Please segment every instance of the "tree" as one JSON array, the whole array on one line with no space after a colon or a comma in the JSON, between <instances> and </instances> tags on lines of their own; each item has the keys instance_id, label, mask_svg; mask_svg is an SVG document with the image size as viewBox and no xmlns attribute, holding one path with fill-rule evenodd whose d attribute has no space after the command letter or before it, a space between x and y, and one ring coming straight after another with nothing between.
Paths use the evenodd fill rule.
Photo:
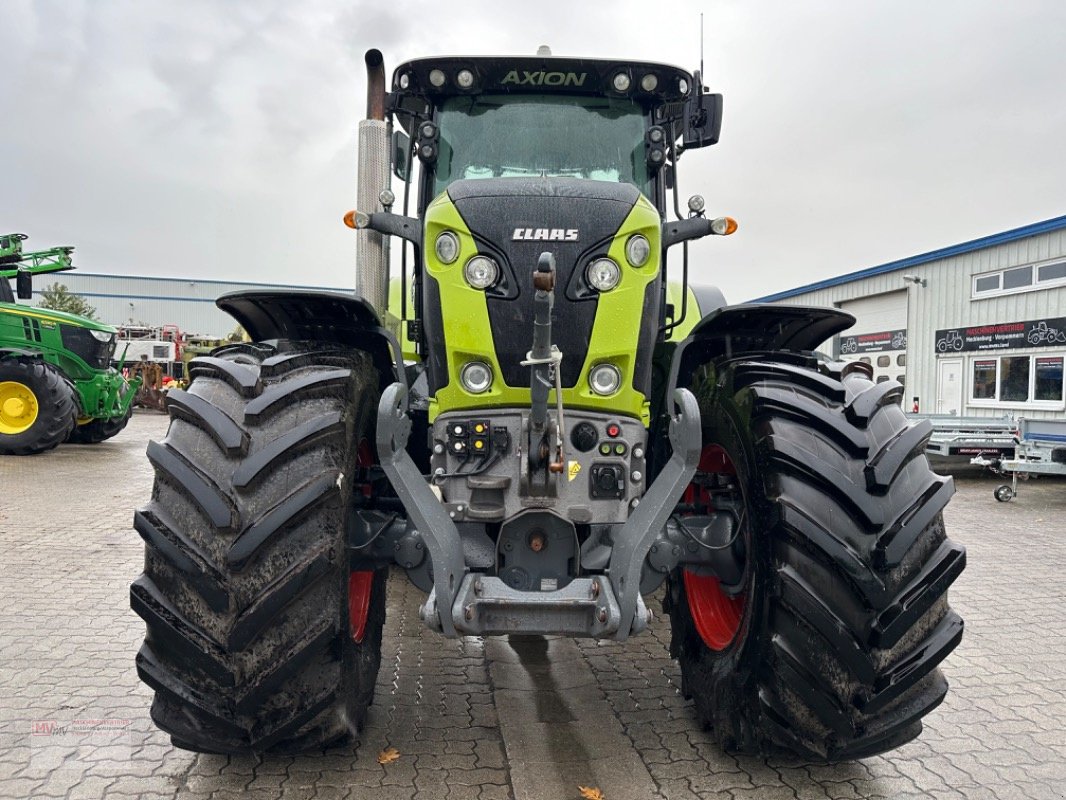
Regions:
<instances>
[{"instance_id":1,"label":"tree","mask_svg":"<svg viewBox=\"0 0 1066 800\"><path fill-rule=\"evenodd\" d=\"M96 319L96 309L83 298L78 295L71 293L65 285L57 282L44 288L42 292L42 299L38 307L70 313L92 319Z\"/></svg>"}]
</instances>

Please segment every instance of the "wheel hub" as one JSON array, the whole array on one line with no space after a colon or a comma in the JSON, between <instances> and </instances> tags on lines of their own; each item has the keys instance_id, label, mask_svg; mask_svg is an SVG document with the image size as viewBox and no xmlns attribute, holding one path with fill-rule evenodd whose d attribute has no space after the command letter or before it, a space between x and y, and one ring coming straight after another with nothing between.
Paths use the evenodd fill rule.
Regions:
<instances>
[{"instance_id":1,"label":"wheel hub","mask_svg":"<svg viewBox=\"0 0 1066 800\"><path fill-rule=\"evenodd\" d=\"M0 433L11 435L20 433L31 427L37 419L38 413L38 403L35 395L29 387L21 383L12 381L0 382Z\"/></svg>"},{"instance_id":2,"label":"wheel hub","mask_svg":"<svg viewBox=\"0 0 1066 800\"><path fill-rule=\"evenodd\" d=\"M682 575L688 605L697 631L706 646L715 651L725 650L735 639L739 631L744 614L749 586L733 597L725 592L718 577L700 575L684 569ZM723 448L717 445L709 445L703 448L698 473L719 474L737 476L737 470L732 460ZM710 494L702 482L694 481L686 493L686 501L695 506L712 506Z\"/></svg>"}]
</instances>

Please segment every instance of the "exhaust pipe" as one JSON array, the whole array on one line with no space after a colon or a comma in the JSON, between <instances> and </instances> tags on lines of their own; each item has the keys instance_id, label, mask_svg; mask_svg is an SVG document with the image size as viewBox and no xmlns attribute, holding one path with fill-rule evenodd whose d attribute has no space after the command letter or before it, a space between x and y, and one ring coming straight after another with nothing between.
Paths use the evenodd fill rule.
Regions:
<instances>
[{"instance_id":1,"label":"exhaust pipe","mask_svg":"<svg viewBox=\"0 0 1066 800\"><path fill-rule=\"evenodd\" d=\"M385 73L382 53L374 48L365 53L368 85L367 94L367 118L358 124L358 162L356 208L361 212L368 214L380 211L380 194L389 184L389 133L385 118ZM383 319L387 309L389 262L387 240L381 233L364 228L356 231L356 262L355 293L368 301Z\"/></svg>"}]
</instances>

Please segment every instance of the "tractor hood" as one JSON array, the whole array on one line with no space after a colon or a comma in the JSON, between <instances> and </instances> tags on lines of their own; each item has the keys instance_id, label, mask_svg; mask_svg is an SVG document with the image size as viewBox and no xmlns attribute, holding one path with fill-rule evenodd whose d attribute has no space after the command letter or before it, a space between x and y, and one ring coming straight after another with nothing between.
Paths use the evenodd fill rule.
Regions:
<instances>
[{"instance_id":1,"label":"tractor hood","mask_svg":"<svg viewBox=\"0 0 1066 800\"><path fill-rule=\"evenodd\" d=\"M32 317L44 321L69 325L82 328L115 334L117 330L112 326L80 316L61 311L17 304L0 304L0 312L11 313Z\"/></svg>"},{"instance_id":2,"label":"tractor hood","mask_svg":"<svg viewBox=\"0 0 1066 800\"><path fill-rule=\"evenodd\" d=\"M650 374L650 357L659 320L661 222L655 207L631 184L566 178L501 178L454 181L427 209L425 220L427 315L431 388L445 408L469 405L527 405L531 367L522 365L532 345L534 314L533 274L542 253L552 253L556 267L553 343L562 351L561 378L566 403L587 408L610 407L614 412L643 417ZM483 361L496 376L491 390L480 396L466 395L456 379L464 362ZM588 385L589 369L600 363L614 364L624 379L618 394L608 398L596 396ZM486 289L473 288L464 276L465 265L477 256L490 257L498 267L498 278ZM599 292L588 283L589 266L598 259L611 259L620 271L617 286ZM646 262L634 267L626 261L626 240L638 234L648 239L650 252ZM461 247L450 263L441 262L435 253L437 238L456 236Z\"/></svg>"}]
</instances>

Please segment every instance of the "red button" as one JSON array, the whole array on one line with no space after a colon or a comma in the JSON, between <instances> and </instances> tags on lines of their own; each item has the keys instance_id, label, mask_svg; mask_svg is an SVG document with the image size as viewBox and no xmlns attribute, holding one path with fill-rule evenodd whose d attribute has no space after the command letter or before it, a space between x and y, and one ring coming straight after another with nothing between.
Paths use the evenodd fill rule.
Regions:
<instances>
[{"instance_id":1,"label":"red button","mask_svg":"<svg viewBox=\"0 0 1066 800\"><path fill-rule=\"evenodd\" d=\"M620 435L621 431L620 426L614 423L607 424L606 431L608 437L612 438L616 438Z\"/></svg>"}]
</instances>

